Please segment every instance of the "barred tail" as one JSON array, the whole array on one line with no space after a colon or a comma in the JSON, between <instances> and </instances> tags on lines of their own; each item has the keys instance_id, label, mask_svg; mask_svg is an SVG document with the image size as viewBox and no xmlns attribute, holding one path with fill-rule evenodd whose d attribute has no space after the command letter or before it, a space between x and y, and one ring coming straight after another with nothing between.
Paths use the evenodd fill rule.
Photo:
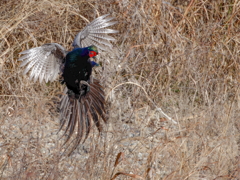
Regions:
<instances>
[{"instance_id":1,"label":"barred tail","mask_svg":"<svg viewBox=\"0 0 240 180\"><path fill-rule=\"evenodd\" d=\"M78 99L67 95L67 87L64 91L65 94L62 96L60 106L60 131L66 124L64 135L67 135L64 145L68 144L71 145L69 154L71 154L77 147L80 143L85 141L88 136L93 124L95 124L100 133L102 129L101 119L106 123L105 100L103 88L100 84L98 80L94 79L90 86L90 91L86 95L82 96ZM69 143L68 143L72 136L73 140ZM76 136L72 134L76 131Z\"/></svg>"}]
</instances>

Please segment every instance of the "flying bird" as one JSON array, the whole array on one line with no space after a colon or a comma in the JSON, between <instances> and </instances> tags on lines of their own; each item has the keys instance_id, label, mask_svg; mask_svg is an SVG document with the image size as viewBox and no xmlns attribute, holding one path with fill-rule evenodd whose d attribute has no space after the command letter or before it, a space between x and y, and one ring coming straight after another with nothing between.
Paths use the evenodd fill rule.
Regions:
<instances>
[{"instance_id":1,"label":"flying bird","mask_svg":"<svg viewBox=\"0 0 240 180\"><path fill-rule=\"evenodd\" d=\"M80 143L85 141L89 134L91 128L95 124L99 131L101 131L101 121L106 122L105 100L104 89L98 80L92 77L92 68L99 65L91 59L98 55L98 49L104 50L106 51L112 48L111 40L112 41L116 40L107 34L117 33L117 30L107 29L106 28L117 23L117 21L113 21L114 18L106 14L95 19L77 34L72 44L73 48L73 51L68 51L62 46L56 43L50 43L37 47L26 50L20 53L20 54L24 55L18 59L22 62L20 66L25 67L24 74L29 73L29 77L35 81L39 80L39 83L55 81L60 76L62 80L61 83L66 85L60 103L60 130L65 127L64 133L67 137L64 144L67 144L76 131L76 136L71 142L72 146L69 155L77 148Z\"/></svg>"}]
</instances>

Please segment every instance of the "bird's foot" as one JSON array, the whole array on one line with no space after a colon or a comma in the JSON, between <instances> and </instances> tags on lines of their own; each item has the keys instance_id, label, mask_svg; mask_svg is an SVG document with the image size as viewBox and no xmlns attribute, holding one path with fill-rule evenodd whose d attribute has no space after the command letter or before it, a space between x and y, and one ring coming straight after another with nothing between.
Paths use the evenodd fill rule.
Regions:
<instances>
[{"instance_id":1,"label":"bird's foot","mask_svg":"<svg viewBox=\"0 0 240 180\"><path fill-rule=\"evenodd\" d=\"M90 86L88 82L81 80L79 86L80 84L80 94L82 95L86 95L88 91L89 93L90 89Z\"/></svg>"},{"instance_id":2,"label":"bird's foot","mask_svg":"<svg viewBox=\"0 0 240 180\"><path fill-rule=\"evenodd\" d=\"M68 89L67 93L69 97L70 97L74 98L79 99L79 97L80 95L73 92L72 90Z\"/></svg>"}]
</instances>

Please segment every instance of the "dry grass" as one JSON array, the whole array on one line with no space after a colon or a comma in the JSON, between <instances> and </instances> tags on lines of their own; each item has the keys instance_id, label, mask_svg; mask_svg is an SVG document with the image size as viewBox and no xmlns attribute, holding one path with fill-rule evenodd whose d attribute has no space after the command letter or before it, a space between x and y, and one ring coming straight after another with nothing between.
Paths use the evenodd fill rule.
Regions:
<instances>
[{"instance_id":1,"label":"dry grass","mask_svg":"<svg viewBox=\"0 0 240 180\"><path fill-rule=\"evenodd\" d=\"M22 1L2 0L0 15L0 111L0 179L130 179L134 178L141 179L240 179L240 80L240 61L239 56L240 28L240 5L239 1L208 0L204 1L156 0L101 0L97 1L77 0L47 0L43 1L27 0ZM87 141L82 145L69 157L61 156L61 133L57 134L59 126L57 107L58 99L63 87L57 82L46 84L32 83L24 76L17 60L19 52L45 43L56 42L69 49L76 33L97 16L108 13L115 16L120 23L114 27L121 32L115 36L117 40L112 53L104 53L98 58L104 68L97 68L94 76L101 80L106 88L107 100L109 104L109 121L101 135L94 128ZM179 124L174 124L159 112L159 107Z\"/></svg>"}]
</instances>

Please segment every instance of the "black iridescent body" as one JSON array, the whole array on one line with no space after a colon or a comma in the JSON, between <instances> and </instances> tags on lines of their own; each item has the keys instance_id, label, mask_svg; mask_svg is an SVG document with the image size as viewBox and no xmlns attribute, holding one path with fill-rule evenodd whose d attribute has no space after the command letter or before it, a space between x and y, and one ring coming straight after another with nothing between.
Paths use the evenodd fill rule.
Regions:
<instances>
[{"instance_id":1,"label":"black iridescent body","mask_svg":"<svg viewBox=\"0 0 240 180\"><path fill-rule=\"evenodd\" d=\"M90 78L92 71L92 67L97 63L93 63L89 58L94 56L98 53L96 48L94 47L96 46L89 46L91 47L81 48L77 48L72 51L68 53L65 59L65 64L62 75L64 79L64 81L68 89L68 93L70 96L74 94L76 98L78 98L82 95L85 95L89 89L89 87L85 84L81 84L81 81L85 81L85 82L89 83Z\"/></svg>"}]
</instances>

